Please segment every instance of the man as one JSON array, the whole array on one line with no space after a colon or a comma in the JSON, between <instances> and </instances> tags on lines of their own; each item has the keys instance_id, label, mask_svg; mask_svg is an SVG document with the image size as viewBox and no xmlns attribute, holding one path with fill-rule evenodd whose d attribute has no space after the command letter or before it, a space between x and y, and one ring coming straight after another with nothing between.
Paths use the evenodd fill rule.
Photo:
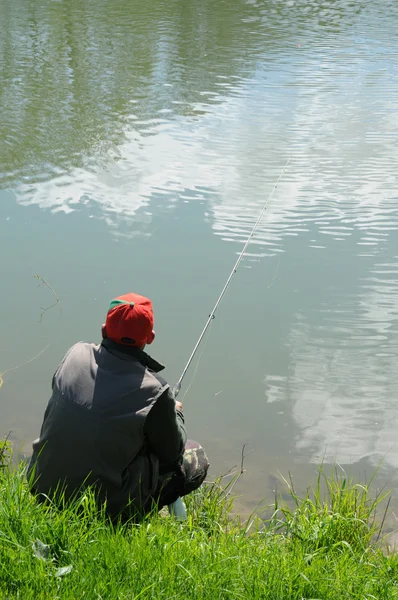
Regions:
<instances>
[{"instance_id":1,"label":"man","mask_svg":"<svg viewBox=\"0 0 398 600\"><path fill-rule=\"evenodd\" d=\"M32 492L55 498L61 496L69 500L90 484L95 490L100 504L104 504L111 518L139 517L151 510L154 505L159 508L196 489L203 483L209 466L205 452L198 443L186 440L182 405L176 401L168 384L158 374L164 367L144 352L145 345L152 343L155 337L152 303L149 299L134 293L130 293L113 300L110 304L105 323L102 327L102 341L101 345L79 342L68 351L55 372L52 382L52 394L46 409L39 439L33 443L33 455L29 464L28 475Z\"/></svg>"}]
</instances>

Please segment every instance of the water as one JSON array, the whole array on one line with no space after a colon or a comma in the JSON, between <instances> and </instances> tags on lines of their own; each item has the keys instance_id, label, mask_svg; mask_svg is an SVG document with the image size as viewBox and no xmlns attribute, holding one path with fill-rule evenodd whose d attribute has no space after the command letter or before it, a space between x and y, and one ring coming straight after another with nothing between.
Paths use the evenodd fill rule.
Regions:
<instances>
[{"instance_id":1,"label":"water","mask_svg":"<svg viewBox=\"0 0 398 600\"><path fill-rule=\"evenodd\" d=\"M224 282L289 155L290 162L245 259L218 312L199 363L190 369L182 391L189 435L206 445L215 474L240 463L242 444L247 443L246 473L240 487L242 507L249 508L273 490L281 472L306 485L319 461L339 464L367 477L383 457L382 478L396 488L398 412L396 408L398 329L397 73L398 4L384 0L318 0L213 2L105 0L3 0L0 6L0 135L0 278L2 282L0 372L24 363L51 344L37 359L5 375L0 394L1 434L12 431L12 439L26 450L38 432L49 393L52 374L65 350L78 339L97 341L110 298L133 289L151 297L155 305L157 338L151 352L169 365L166 374L171 383L178 378ZM41 315L42 309L54 303L52 292L32 275L39 274L55 291L62 302Z\"/></svg>"}]
</instances>

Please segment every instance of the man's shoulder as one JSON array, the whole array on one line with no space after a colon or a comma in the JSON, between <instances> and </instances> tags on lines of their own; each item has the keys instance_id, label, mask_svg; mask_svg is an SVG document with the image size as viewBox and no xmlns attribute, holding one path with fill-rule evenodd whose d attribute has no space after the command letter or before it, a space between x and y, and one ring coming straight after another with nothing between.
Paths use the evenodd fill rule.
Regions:
<instances>
[{"instance_id":1,"label":"man's shoulder","mask_svg":"<svg viewBox=\"0 0 398 600\"><path fill-rule=\"evenodd\" d=\"M88 357L94 353L98 348L97 344L80 341L70 347L65 354L60 362L59 368L66 363L77 361L81 363L84 359L84 357Z\"/></svg>"},{"instance_id":2,"label":"man's shoulder","mask_svg":"<svg viewBox=\"0 0 398 600\"><path fill-rule=\"evenodd\" d=\"M144 367L145 371L145 376L147 383L157 389L160 395L170 387L166 380L158 373L156 373L147 367Z\"/></svg>"},{"instance_id":3,"label":"man's shoulder","mask_svg":"<svg viewBox=\"0 0 398 600\"><path fill-rule=\"evenodd\" d=\"M66 357L78 354L88 354L93 352L98 349L99 346L93 343L81 341L78 341L70 347L68 351L66 352L65 357L66 359Z\"/></svg>"},{"instance_id":4,"label":"man's shoulder","mask_svg":"<svg viewBox=\"0 0 398 600\"><path fill-rule=\"evenodd\" d=\"M154 377L157 382L164 388L169 387L169 385L167 381L160 375L158 373L154 372L147 368L147 372Z\"/></svg>"}]
</instances>

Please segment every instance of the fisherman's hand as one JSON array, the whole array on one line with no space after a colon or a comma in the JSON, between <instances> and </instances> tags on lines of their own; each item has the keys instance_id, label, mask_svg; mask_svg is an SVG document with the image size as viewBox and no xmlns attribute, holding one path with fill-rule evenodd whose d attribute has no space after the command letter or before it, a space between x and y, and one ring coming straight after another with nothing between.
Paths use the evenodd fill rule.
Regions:
<instances>
[{"instance_id":1,"label":"fisherman's hand","mask_svg":"<svg viewBox=\"0 0 398 600\"><path fill-rule=\"evenodd\" d=\"M176 404L176 409L181 412L182 412L183 409L182 404L182 403L176 400L175 402Z\"/></svg>"}]
</instances>

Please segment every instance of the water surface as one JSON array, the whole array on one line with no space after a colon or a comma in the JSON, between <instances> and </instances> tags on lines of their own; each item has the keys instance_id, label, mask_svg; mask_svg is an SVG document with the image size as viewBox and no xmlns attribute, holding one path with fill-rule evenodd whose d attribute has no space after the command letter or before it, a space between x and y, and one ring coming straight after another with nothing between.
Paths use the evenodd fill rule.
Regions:
<instances>
[{"instance_id":1,"label":"water surface","mask_svg":"<svg viewBox=\"0 0 398 600\"><path fill-rule=\"evenodd\" d=\"M239 463L242 445L248 442L247 472L241 486L242 506L250 507L273 491L279 470L306 484L319 460L369 475L383 457L382 478L396 486L398 412L396 407L398 326L397 74L398 4L384 0L186 2L122 0L4 0L0 5L0 173L1 315L0 368L2 372L26 361L51 344L39 358L5 375L0 394L0 430L28 449L38 431L49 394L52 374L65 350L78 339L96 341L111 297L132 290L149 295L155 303L157 339L151 352L166 363L169 382L176 381L228 274L289 155L290 163L271 201L264 220L202 346L200 361L188 374L183 392L188 433L206 445L215 474ZM38 272L60 297L61 304L41 314L53 301L52 292L32 277Z\"/></svg>"}]
</instances>

